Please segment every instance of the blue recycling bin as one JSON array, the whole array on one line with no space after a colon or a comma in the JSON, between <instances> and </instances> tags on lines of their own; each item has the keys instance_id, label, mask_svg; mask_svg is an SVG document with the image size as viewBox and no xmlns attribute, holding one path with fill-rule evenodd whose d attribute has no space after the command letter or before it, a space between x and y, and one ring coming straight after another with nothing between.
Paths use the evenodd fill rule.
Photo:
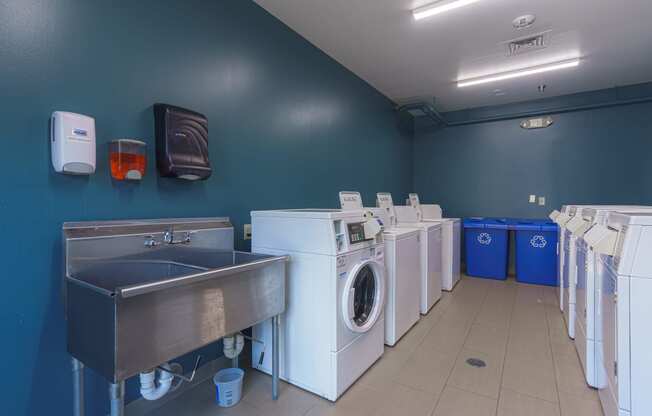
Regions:
<instances>
[{"instance_id":1,"label":"blue recycling bin","mask_svg":"<svg viewBox=\"0 0 652 416\"><path fill-rule=\"evenodd\" d=\"M557 277L557 254L556 250L558 238L557 224L543 220L520 220L513 223L512 228L515 232L515 254L516 278L517 282L552 286L556 286L558 282Z\"/></svg>"},{"instance_id":2,"label":"blue recycling bin","mask_svg":"<svg viewBox=\"0 0 652 416\"><path fill-rule=\"evenodd\" d=\"M509 222L507 219L495 218L466 218L463 223L465 240L465 246L467 274L471 276L501 280L506 280L508 271L508 260Z\"/></svg>"}]
</instances>

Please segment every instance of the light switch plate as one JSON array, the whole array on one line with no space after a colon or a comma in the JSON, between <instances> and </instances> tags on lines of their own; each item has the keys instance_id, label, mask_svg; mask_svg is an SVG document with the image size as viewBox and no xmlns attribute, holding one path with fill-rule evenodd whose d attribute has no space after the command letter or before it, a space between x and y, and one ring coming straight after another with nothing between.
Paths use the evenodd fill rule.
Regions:
<instances>
[{"instance_id":1,"label":"light switch plate","mask_svg":"<svg viewBox=\"0 0 652 416\"><path fill-rule=\"evenodd\" d=\"M544 196L540 196L538 199L538 205L541 206L545 206L546 203L545 198Z\"/></svg>"},{"instance_id":2,"label":"light switch plate","mask_svg":"<svg viewBox=\"0 0 652 416\"><path fill-rule=\"evenodd\" d=\"M529 203L536 203L536 195L532 194L529 197Z\"/></svg>"},{"instance_id":3,"label":"light switch plate","mask_svg":"<svg viewBox=\"0 0 652 416\"><path fill-rule=\"evenodd\" d=\"M244 224L244 240L250 240L252 237L252 229L251 224Z\"/></svg>"}]
</instances>

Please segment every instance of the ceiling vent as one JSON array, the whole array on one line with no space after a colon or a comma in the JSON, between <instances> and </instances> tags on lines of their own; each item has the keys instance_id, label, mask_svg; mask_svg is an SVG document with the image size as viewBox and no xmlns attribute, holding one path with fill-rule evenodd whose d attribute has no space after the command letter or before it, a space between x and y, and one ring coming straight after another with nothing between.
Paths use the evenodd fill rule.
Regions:
<instances>
[{"instance_id":1,"label":"ceiling vent","mask_svg":"<svg viewBox=\"0 0 652 416\"><path fill-rule=\"evenodd\" d=\"M505 42L508 56L518 55L529 52L546 48L548 44L548 32L543 32L541 33L516 39Z\"/></svg>"}]
</instances>

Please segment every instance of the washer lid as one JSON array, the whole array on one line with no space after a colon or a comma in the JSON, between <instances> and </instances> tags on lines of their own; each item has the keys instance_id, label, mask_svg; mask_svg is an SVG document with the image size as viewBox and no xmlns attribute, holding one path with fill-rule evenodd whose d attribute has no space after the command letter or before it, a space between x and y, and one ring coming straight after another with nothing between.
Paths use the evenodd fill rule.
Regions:
<instances>
[{"instance_id":1,"label":"washer lid","mask_svg":"<svg viewBox=\"0 0 652 416\"><path fill-rule=\"evenodd\" d=\"M405 238L414 235L418 235L421 229L417 228L412 228L404 227L406 228L400 227L402 228L395 228L385 229L383 235L386 240L395 240Z\"/></svg>"}]
</instances>

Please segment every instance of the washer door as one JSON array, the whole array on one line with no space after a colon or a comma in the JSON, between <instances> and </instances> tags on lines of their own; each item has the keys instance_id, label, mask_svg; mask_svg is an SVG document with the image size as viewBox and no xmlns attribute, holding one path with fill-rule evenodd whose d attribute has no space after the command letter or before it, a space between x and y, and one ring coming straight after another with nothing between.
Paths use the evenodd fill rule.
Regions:
<instances>
[{"instance_id":1,"label":"washer door","mask_svg":"<svg viewBox=\"0 0 652 416\"><path fill-rule=\"evenodd\" d=\"M347 277L343 292L342 304L343 318L346 325L351 331L362 333L366 332L372 328L379 318L384 308L385 290L384 267L374 260L366 260L354 266Z\"/></svg>"}]
</instances>

